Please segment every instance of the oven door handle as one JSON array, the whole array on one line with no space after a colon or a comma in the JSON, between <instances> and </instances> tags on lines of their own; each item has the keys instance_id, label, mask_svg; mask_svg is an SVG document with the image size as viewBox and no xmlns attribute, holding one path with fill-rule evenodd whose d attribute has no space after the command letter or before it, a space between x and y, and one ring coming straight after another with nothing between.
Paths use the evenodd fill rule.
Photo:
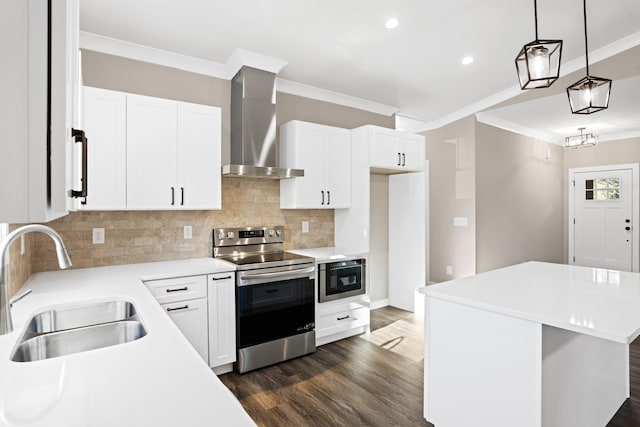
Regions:
<instances>
[{"instance_id":1,"label":"oven door handle","mask_svg":"<svg viewBox=\"0 0 640 427\"><path fill-rule=\"evenodd\" d=\"M263 273L245 274L240 278L240 282L238 286L243 286L255 284L266 283L274 281L273 279L295 279L307 277L315 271L315 266L302 269L292 270L273 272Z\"/></svg>"}]
</instances>

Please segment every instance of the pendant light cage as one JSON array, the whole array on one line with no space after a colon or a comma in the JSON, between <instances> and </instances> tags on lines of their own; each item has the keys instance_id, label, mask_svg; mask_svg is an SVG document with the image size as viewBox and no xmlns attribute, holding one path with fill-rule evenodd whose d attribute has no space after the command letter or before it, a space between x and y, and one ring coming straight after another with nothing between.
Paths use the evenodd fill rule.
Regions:
<instances>
[{"instance_id":1,"label":"pendant light cage","mask_svg":"<svg viewBox=\"0 0 640 427\"><path fill-rule=\"evenodd\" d=\"M593 76L587 76L567 88L567 93L569 100L571 109L573 114L590 114L608 108L612 80Z\"/></svg>"},{"instance_id":2,"label":"pendant light cage","mask_svg":"<svg viewBox=\"0 0 640 427\"><path fill-rule=\"evenodd\" d=\"M560 66L562 47L562 40L535 40L524 45L515 60L520 86L522 90L529 89L545 88L552 85L559 77Z\"/></svg>"},{"instance_id":3,"label":"pendant light cage","mask_svg":"<svg viewBox=\"0 0 640 427\"><path fill-rule=\"evenodd\" d=\"M567 93L571 109L573 114L591 114L608 108L612 82L612 80L589 75L588 43L587 28L586 0L583 0L584 31L585 49L586 76L567 88Z\"/></svg>"},{"instance_id":4,"label":"pendant light cage","mask_svg":"<svg viewBox=\"0 0 640 427\"><path fill-rule=\"evenodd\" d=\"M534 0L535 40L524 45L515 59L516 68L521 89L530 89L545 88L551 86L559 77L562 47L562 40L539 40L538 35L537 6L537 1Z\"/></svg>"},{"instance_id":5,"label":"pendant light cage","mask_svg":"<svg viewBox=\"0 0 640 427\"><path fill-rule=\"evenodd\" d=\"M598 136L591 133L585 134L583 133L586 128L582 127L577 129L581 132L579 135L570 136L565 138L565 147L572 148L576 148L586 146L596 146L598 143Z\"/></svg>"}]
</instances>

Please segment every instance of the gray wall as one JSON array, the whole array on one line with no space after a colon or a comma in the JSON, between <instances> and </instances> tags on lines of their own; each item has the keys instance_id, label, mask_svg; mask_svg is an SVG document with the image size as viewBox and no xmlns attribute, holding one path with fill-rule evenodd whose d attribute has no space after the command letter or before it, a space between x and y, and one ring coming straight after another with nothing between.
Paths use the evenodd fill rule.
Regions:
<instances>
[{"instance_id":1,"label":"gray wall","mask_svg":"<svg viewBox=\"0 0 640 427\"><path fill-rule=\"evenodd\" d=\"M373 302L383 300L388 298L388 284L389 216L389 182L388 175L370 174L370 244L369 273L368 284L370 297Z\"/></svg>"},{"instance_id":2,"label":"gray wall","mask_svg":"<svg viewBox=\"0 0 640 427\"><path fill-rule=\"evenodd\" d=\"M477 224L476 247L476 269L478 273L531 260L561 263L563 259L562 239L563 221L562 205L563 195L563 148L490 126L478 122L476 126L476 216ZM550 149L550 159L545 159L545 149Z\"/></svg>"},{"instance_id":3,"label":"gray wall","mask_svg":"<svg viewBox=\"0 0 640 427\"><path fill-rule=\"evenodd\" d=\"M439 282L476 274L476 255L475 170L475 117L468 117L436 130L425 132L426 142L426 158L430 161L429 182L430 199L429 204L430 227L429 252L430 256L429 281ZM453 227L453 217L465 217L468 221L468 227ZM446 266L452 266L452 275L446 274Z\"/></svg>"}]
</instances>

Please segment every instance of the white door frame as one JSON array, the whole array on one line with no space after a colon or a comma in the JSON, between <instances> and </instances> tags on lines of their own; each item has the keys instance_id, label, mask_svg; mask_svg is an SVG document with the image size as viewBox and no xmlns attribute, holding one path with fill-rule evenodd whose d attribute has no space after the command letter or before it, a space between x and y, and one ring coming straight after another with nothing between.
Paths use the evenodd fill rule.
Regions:
<instances>
[{"instance_id":1,"label":"white door frame","mask_svg":"<svg viewBox=\"0 0 640 427\"><path fill-rule=\"evenodd\" d=\"M573 220L575 216L575 208L574 204L575 198L575 187L574 182L576 173L589 172L611 171L623 169L632 169L632 194L633 198L632 203L632 272L640 272L639 242L640 234L640 221L638 215L640 211L640 190L639 163L632 164L626 164L599 166L575 168L570 168L568 171L568 239L568 264L574 265L575 246Z\"/></svg>"}]
</instances>

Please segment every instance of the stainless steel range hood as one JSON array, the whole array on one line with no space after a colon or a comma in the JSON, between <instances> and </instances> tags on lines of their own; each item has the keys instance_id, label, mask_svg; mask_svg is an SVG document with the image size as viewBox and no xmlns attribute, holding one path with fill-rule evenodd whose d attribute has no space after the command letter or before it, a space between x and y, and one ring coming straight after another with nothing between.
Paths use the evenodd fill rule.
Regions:
<instances>
[{"instance_id":1,"label":"stainless steel range hood","mask_svg":"<svg viewBox=\"0 0 640 427\"><path fill-rule=\"evenodd\" d=\"M244 66L240 70L232 80L231 93L231 133L230 150L231 164L222 167L222 175L227 176L236 176L279 179L304 176L304 171L300 169L278 168L278 145L276 139L276 105L275 74L270 72Z\"/></svg>"}]
</instances>

